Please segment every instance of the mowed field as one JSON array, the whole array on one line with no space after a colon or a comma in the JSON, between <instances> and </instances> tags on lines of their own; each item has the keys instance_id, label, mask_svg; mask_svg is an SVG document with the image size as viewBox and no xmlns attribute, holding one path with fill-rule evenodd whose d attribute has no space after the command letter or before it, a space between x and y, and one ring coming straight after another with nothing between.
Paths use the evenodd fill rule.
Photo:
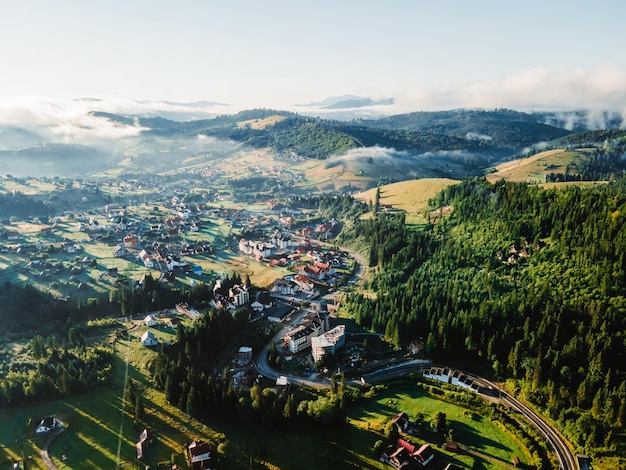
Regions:
<instances>
[{"instance_id":1,"label":"mowed field","mask_svg":"<svg viewBox=\"0 0 626 470\"><path fill-rule=\"evenodd\" d=\"M428 207L428 201L435 196L438 192L451 185L458 183L459 181L445 178L428 178L424 179L409 180L385 185L380 187L380 205L392 204L393 209L405 210L407 217L407 223L413 224L418 223L425 223L427 220L425 214ZM376 188L374 188L354 195L356 198L364 202L368 203L375 200Z\"/></svg>"}]
</instances>

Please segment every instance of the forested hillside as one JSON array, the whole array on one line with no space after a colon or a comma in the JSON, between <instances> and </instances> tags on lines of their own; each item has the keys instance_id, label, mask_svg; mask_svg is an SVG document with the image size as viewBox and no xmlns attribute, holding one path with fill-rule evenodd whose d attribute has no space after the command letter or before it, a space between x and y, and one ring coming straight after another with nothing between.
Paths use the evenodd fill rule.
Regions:
<instances>
[{"instance_id":1,"label":"forested hillside","mask_svg":"<svg viewBox=\"0 0 626 470\"><path fill-rule=\"evenodd\" d=\"M457 109L448 111L428 112L417 112L392 116L375 120L362 120L362 124L369 127L426 132L465 138L500 147L519 149L539 142L550 141L570 133L565 129L544 124L540 117L508 109L484 110L475 110Z\"/></svg>"},{"instance_id":2,"label":"forested hillside","mask_svg":"<svg viewBox=\"0 0 626 470\"><path fill-rule=\"evenodd\" d=\"M92 113L97 117L101 117L122 125L138 125L144 128L143 135L173 138L188 138L201 135L230 140L257 148L268 147L279 153L293 153L306 158L324 159L334 155L340 155L353 148L378 146L413 152L417 154L442 151L463 151L486 157L500 157L521 151L523 147L568 135L568 131L541 123L537 117L509 110L482 111L458 110L434 113L414 113L373 120L358 120L349 122L323 119L282 111L256 109L210 119L184 122L169 121L164 119L123 117L105 113ZM255 125L262 121L273 117L277 118L268 125Z\"/></svg>"},{"instance_id":3,"label":"forested hillside","mask_svg":"<svg viewBox=\"0 0 626 470\"><path fill-rule=\"evenodd\" d=\"M626 234L622 228L626 211L626 181L583 189L544 190L536 186L500 182L492 186L479 178L447 188L433 203L433 208L449 203L454 208L450 217L423 231L407 230L402 216L383 215L358 223L344 232L342 242L370 245L369 262L381 268L368 287L377 295L350 294L344 304L359 324L381 333L400 347L416 337L425 337L428 351L435 361L489 363L497 379L517 378L521 393L556 420L579 449L599 456L602 452L626 456L626 276L625 267Z\"/></svg>"}]
</instances>

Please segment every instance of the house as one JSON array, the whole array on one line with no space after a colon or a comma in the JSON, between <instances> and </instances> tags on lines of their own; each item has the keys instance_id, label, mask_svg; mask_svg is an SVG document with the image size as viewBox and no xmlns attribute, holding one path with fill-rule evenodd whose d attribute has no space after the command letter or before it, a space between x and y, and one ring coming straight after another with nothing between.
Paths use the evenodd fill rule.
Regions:
<instances>
[{"instance_id":1,"label":"house","mask_svg":"<svg viewBox=\"0 0 626 470\"><path fill-rule=\"evenodd\" d=\"M7 240L14 241L14 240L18 240L20 236L20 233L17 231L6 231L6 234Z\"/></svg>"},{"instance_id":2,"label":"house","mask_svg":"<svg viewBox=\"0 0 626 470\"><path fill-rule=\"evenodd\" d=\"M238 361L244 364L246 364L252 359L253 355L253 351L252 347L246 346L241 346L238 351Z\"/></svg>"},{"instance_id":3,"label":"house","mask_svg":"<svg viewBox=\"0 0 626 470\"><path fill-rule=\"evenodd\" d=\"M254 311L258 312L262 312L262 311L270 308L273 306L273 302L271 298L267 292L263 291L259 291L256 296L255 301L251 303L251 307Z\"/></svg>"},{"instance_id":4,"label":"house","mask_svg":"<svg viewBox=\"0 0 626 470\"><path fill-rule=\"evenodd\" d=\"M315 286L314 282L305 275L300 274L294 277L294 283L298 286L301 291L308 293L313 293Z\"/></svg>"},{"instance_id":5,"label":"house","mask_svg":"<svg viewBox=\"0 0 626 470\"><path fill-rule=\"evenodd\" d=\"M429 444L423 444L413 455L422 466L426 466L434 459L435 455L434 451Z\"/></svg>"},{"instance_id":6,"label":"house","mask_svg":"<svg viewBox=\"0 0 626 470\"><path fill-rule=\"evenodd\" d=\"M135 236L131 234L124 237L123 242L125 248L135 248L137 244L137 240Z\"/></svg>"},{"instance_id":7,"label":"house","mask_svg":"<svg viewBox=\"0 0 626 470\"><path fill-rule=\"evenodd\" d=\"M147 446L153 443L154 439L154 434L152 430L147 428L142 431L136 444L137 455L137 459L141 460L143 457Z\"/></svg>"},{"instance_id":8,"label":"house","mask_svg":"<svg viewBox=\"0 0 626 470\"><path fill-rule=\"evenodd\" d=\"M154 266L154 261L150 256L145 250L143 250L138 254L139 258L143 263L145 267L149 268L153 268Z\"/></svg>"},{"instance_id":9,"label":"house","mask_svg":"<svg viewBox=\"0 0 626 470\"><path fill-rule=\"evenodd\" d=\"M119 244L114 247L113 252L114 257L119 258L126 257L127 253L125 246Z\"/></svg>"},{"instance_id":10,"label":"house","mask_svg":"<svg viewBox=\"0 0 626 470\"><path fill-rule=\"evenodd\" d=\"M414 340L410 343L408 348L410 353L410 354L415 355L419 354L425 347L425 343L422 337L418 339Z\"/></svg>"},{"instance_id":11,"label":"house","mask_svg":"<svg viewBox=\"0 0 626 470\"><path fill-rule=\"evenodd\" d=\"M168 321L169 326L174 329L177 329L179 324L180 324L180 319L176 317L172 318L171 317Z\"/></svg>"},{"instance_id":12,"label":"house","mask_svg":"<svg viewBox=\"0 0 626 470\"><path fill-rule=\"evenodd\" d=\"M146 326L148 327L152 327L156 325L157 323L157 322L156 318L152 315L147 315L144 319L143 321Z\"/></svg>"},{"instance_id":13,"label":"house","mask_svg":"<svg viewBox=\"0 0 626 470\"><path fill-rule=\"evenodd\" d=\"M410 421L408 416L406 413L402 412L395 415L392 419L392 420L398 431L399 432L406 432L410 424Z\"/></svg>"},{"instance_id":14,"label":"house","mask_svg":"<svg viewBox=\"0 0 626 470\"><path fill-rule=\"evenodd\" d=\"M399 470L418 467L426 467L435 457L435 453L429 444L425 444L418 448L409 441L399 438L395 445L390 446L381 456L380 460L390 465Z\"/></svg>"},{"instance_id":15,"label":"house","mask_svg":"<svg viewBox=\"0 0 626 470\"><path fill-rule=\"evenodd\" d=\"M154 346L158 344L158 342L156 338L152 332L148 331L146 331L140 338L142 345L147 347Z\"/></svg>"},{"instance_id":16,"label":"house","mask_svg":"<svg viewBox=\"0 0 626 470\"><path fill-rule=\"evenodd\" d=\"M44 434L49 432L55 428L57 423L56 422L56 416L49 416L40 420L40 422L36 425L35 430L35 434Z\"/></svg>"},{"instance_id":17,"label":"house","mask_svg":"<svg viewBox=\"0 0 626 470\"><path fill-rule=\"evenodd\" d=\"M289 386L289 381L287 376L281 375L276 380L276 393L279 394L283 393L288 390Z\"/></svg>"},{"instance_id":18,"label":"house","mask_svg":"<svg viewBox=\"0 0 626 470\"><path fill-rule=\"evenodd\" d=\"M213 461L211 448L208 443L201 441L194 441L187 446L188 457L190 465L190 469L195 470L205 470L213 468Z\"/></svg>"}]
</instances>

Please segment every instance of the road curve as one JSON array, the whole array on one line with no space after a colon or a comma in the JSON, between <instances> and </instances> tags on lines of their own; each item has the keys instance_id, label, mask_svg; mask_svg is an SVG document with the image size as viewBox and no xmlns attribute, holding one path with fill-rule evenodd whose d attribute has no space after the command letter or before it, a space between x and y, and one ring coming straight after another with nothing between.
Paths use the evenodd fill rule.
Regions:
<instances>
[{"instance_id":1,"label":"road curve","mask_svg":"<svg viewBox=\"0 0 626 470\"><path fill-rule=\"evenodd\" d=\"M490 387L499 394L501 399L520 411L540 432L553 449L558 459L561 470L578 470L578 466L564 437L548 422L507 392L488 380L473 374L467 374ZM379 370L364 375L362 380L368 383L380 383L433 365L429 362L413 360L383 368ZM271 341L260 352L254 360L254 365L258 372L267 377L275 379L281 374L272 369L266 360ZM320 380L304 379L298 376L288 375L289 382L296 384L316 388L324 388L329 386L329 381L325 377ZM350 286L355 283L364 275L366 266L363 257L348 248L339 247L339 249L350 253L357 262L359 266L349 283ZM272 340L272 343L282 338L288 327L284 327Z\"/></svg>"},{"instance_id":2,"label":"road curve","mask_svg":"<svg viewBox=\"0 0 626 470\"><path fill-rule=\"evenodd\" d=\"M524 404L504 391L502 391L502 399L509 403L520 411L543 435L554 450L559 462L560 468L564 470L578 470L578 466L575 459L561 434L540 416Z\"/></svg>"}]
</instances>

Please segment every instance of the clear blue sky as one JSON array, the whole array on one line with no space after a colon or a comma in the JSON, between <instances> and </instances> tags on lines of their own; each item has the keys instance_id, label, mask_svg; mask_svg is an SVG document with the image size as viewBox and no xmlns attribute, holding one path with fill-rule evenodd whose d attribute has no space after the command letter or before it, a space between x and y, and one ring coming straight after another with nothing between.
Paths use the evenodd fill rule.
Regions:
<instances>
[{"instance_id":1,"label":"clear blue sky","mask_svg":"<svg viewBox=\"0 0 626 470\"><path fill-rule=\"evenodd\" d=\"M589 1L419 1L320 0L310 1L158 1L8 0L0 2L0 56L4 61L0 78L0 98L31 96L58 98L88 97L183 101L210 100L246 107L258 106L277 107L320 100L345 93L375 97L396 97L399 105L416 110L465 106L533 108L626 107L626 27L626 2L621 0Z\"/></svg>"}]
</instances>

